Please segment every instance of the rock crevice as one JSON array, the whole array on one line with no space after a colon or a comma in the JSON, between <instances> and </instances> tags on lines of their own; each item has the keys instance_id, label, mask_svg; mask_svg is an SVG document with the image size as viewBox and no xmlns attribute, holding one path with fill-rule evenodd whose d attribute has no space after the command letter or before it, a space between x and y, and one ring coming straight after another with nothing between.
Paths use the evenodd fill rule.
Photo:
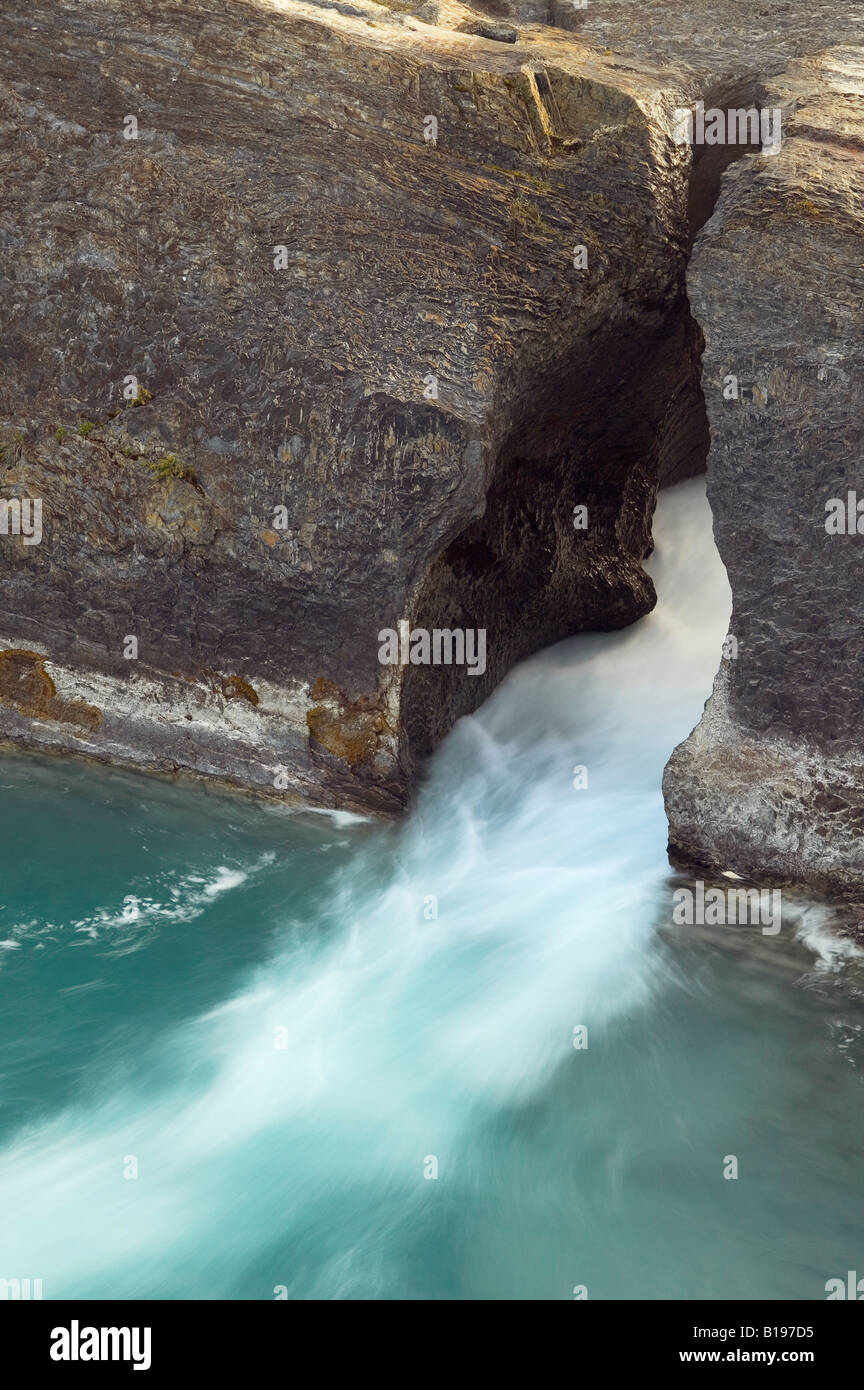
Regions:
<instances>
[{"instance_id":1,"label":"rock crevice","mask_svg":"<svg viewBox=\"0 0 864 1390\"><path fill-rule=\"evenodd\" d=\"M0 492L8 519L27 497L43 503L41 539L0 534L0 660L50 699L0 699L0 738L168 771L179 768L315 804L395 811L405 805L425 758L458 717L475 709L516 660L572 632L628 624L654 605L643 567L657 487L700 470L706 457L717 541L733 585L738 656L725 664L704 722L671 762L665 783L673 852L687 862L857 886L860 655L856 538L826 535L823 505L856 486L861 407L861 82L856 8L795 0L766 26L759 1L664 0L647 11L613 0L577 9L555 0L310 3L305 0L154 0L130 11L111 0L9 0L0 74L4 339L0 345ZM788 134L779 154L676 144L676 113L700 100L710 107L780 106ZM403 624L426 632L484 630L484 667L382 663L379 634ZM742 386L736 403L722 394L729 375Z\"/></svg>"},{"instance_id":2,"label":"rock crevice","mask_svg":"<svg viewBox=\"0 0 864 1390\"><path fill-rule=\"evenodd\" d=\"M691 302L706 339L703 374L712 441L708 462L708 490L717 544L730 578L733 600L729 647L701 724L671 760L664 780L672 854L678 860L863 898L864 890L864 745L860 730L864 651L862 640L861 533L830 527L831 501L864 494L860 469L864 436L864 284L861 249L864 244L864 50L836 49L791 64L786 73L768 82L765 97L784 112L783 149L773 157L749 156L727 171L717 209L698 236L687 277Z\"/></svg>"},{"instance_id":3,"label":"rock crevice","mask_svg":"<svg viewBox=\"0 0 864 1390\"><path fill-rule=\"evenodd\" d=\"M266 793L391 811L404 805L422 760L458 716L473 709L515 660L570 632L631 622L655 601L642 567L658 481L698 465L700 429L695 335L684 298L689 154L669 139L679 87L643 64L620 65L559 30L539 27L505 44L363 1L356 6L154 3L123 16L106 1L12 3L0 80L4 140L5 336L0 377L0 492L43 499L42 543L2 542L2 624L9 646L39 653L62 695L95 703L105 720L82 744L94 756L226 777ZM387 667L379 661L379 632L405 621L426 628L487 629L488 660L482 677L456 667ZM40 746L82 748L81 732L0 706L0 735ZM213 690L211 672L229 673L258 694L257 705ZM575 506L588 507L585 535L573 529Z\"/></svg>"}]
</instances>

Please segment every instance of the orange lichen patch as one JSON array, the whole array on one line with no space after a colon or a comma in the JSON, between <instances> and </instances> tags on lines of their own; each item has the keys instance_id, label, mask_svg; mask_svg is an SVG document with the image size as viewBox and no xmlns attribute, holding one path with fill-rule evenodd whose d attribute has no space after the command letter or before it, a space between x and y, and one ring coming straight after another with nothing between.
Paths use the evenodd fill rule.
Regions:
<instances>
[{"instance_id":1,"label":"orange lichen patch","mask_svg":"<svg viewBox=\"0 0 864 1390\"><path fill-rule=\"evenodd\" d=\"M65 700L58 696L53 680L45 669L45 659L36 653L22 649L8 649L0 652L0 703L11 707L24 716L73 724L89 730L102 728L103 714L98 708L81 701Z\"/></svg>"},{"instance_id":2,"label":"orange lichen patch","mask_svg":"<svg viewBox=\"0 0 864 1390\"><path fill-rule=\"evenodd\" d=\"M263 531L261 535L266 544L271 547L277 543L279 538L276 532L268 529Z\"/></svg>"},{"instance_id":3,"label":"orange lichen patch","mask_svg":"<svg viewBox=\"0 0 864 1390\"><path fill-rule=\"evenodd\" d=\"M325 678L319 677L315 683L312 694L317 703L306 714L307 726L313 738L327 751L352 766L368 764L378 751L380 736L389 726L377 700L364 696L352 702L339 687Z\"/></svg>"},{"instance_id":4,"label":"orange lichen patch","mask_svg":"<svg viewBox=\"0 0 864 1390\"><path fill-rule=\"evenodd\" d=\"M38 654L22 649L8 649L0 652L0 700L17 708L23 713L40 714L46 711L56 697L56 688L53 681L44 668L44 659Z\"/></svg>"},{"instance_id":5,"label":"orange lichen patch","mask_svg":"<svg viewBox=\"0 0 864 1390\"><path fill-rule=\"evenodd\" d=\"M218 673L207 672L213 690L227 700L238 699L243 699L256 707L259 703L259 696L252 686L246 681L237 675L225 676Z\"/></svg>"},{"instance_id":6,"label":"orange lichen patch","mask_svg":"<svg viewBox=\"0 0 864 1390\"><path fill-rule=\"evenodd\" d=\"M804 196L800 196L790 200L790 206L792 210L806 217L823 217L825 212L812 200Z\"/></svg>"}]
</instances>

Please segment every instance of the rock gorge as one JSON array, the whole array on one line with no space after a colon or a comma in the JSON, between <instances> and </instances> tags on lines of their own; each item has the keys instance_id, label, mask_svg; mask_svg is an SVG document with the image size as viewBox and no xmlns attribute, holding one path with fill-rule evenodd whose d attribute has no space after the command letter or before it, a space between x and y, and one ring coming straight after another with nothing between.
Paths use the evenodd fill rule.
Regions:
<instances>
[{"instance_id":1,"label":"rock gorge","mask_svg":"<svg viewBox=\"0 0 864 1390\"><path fill-rule=\"evenodd\" d=\"M864 887L864 752L856 721L862 652L856 538L826 535L824 503L855 485L861 441L862 7L816 3L488 4L214 0L210 3L9 2L0 74L3 281L0 356L0 495L43 500L42 542L0 536L0 739L164 771L186 770L310 805L396 811L405 804L426 757L458 716L476 708L517 660L575 631L624 627L650 610L655 594L643 567L658 487L706 468L718 546L733 585L736 658L723 661L704 720L672 758L664 782L673 855L679 862L854 894ZM780 153L675 143L675 112L700 100L719 108L766 103L784 112ZM376 634L404 619L421 628L486 628L486 672L472 680L454 666L382 666ZM728 375L766 393L725 400ZM588 507L588 531L573 528L574 507Z\"/></svg>"},{"instance_id":2,"label":"rock gorge","mask_svg":"<svg viewBox=\"0 0 864 1390\"><path fill-rule=\"evenodd\" d=\"M687 278L691 304L706 337L703 379L712 437L707 479L716 540L733 588L732 652L722 663L703 721L672 758L664 780L673 854L685 864L733 868L742 875L796 882L861 901L864 887L864 754L859 724L864 684L864 600L861 535L828 532L826 507L861 485L864 429L864 71L861 50L833 49L816 57L796 60L766 87L766 100L784 110L785 144L775 159L745 159L728 170L714 215L697 239ZM732 373L752 387L748 399L724 399L723 382Z\"/></svg>"}]
</instances>

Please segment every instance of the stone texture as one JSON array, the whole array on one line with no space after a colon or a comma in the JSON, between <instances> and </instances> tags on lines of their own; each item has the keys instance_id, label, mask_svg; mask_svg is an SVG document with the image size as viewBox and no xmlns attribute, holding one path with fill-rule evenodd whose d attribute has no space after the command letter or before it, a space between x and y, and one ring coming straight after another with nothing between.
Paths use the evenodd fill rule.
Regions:
<instances>
[{"instance_id":1,"label":"stone texture","mask_svg":"<svg viewBox=\"0 0 864 1390\"><path fill-rule=\"evenodd\" d=\"M635 5L632 0L588 0L583 8L565 0L550 0L549 16L556 24L576 30L582 39L626 59L650 57L663 69L693 73L704 93L751 78L767 78L782 72L791 60L838 44L860 42L864 28L864 5L857 0L837 5L836 0L653 0ZM537 0L525 0L531 13Z\"/></svg>"},{"instance_id":2,"label":"stone texture","mask_svg":"<svg viewBox=\"0 0 864 1390\"><path fill-rule=\"evenodd\" d=\"M45 536L38 546L0 534L0 739L219 778L298 801L393 811L404 805L424 757L516 661L549 642L585 628L614 628L645 614L655 601L642 564L657 486L700 470L712 435L708 488L735 601L738 658L724 663L704 721L679 751L665 777L673 853L683 862L860 891L860 641L857 538L824 536L825 498L853 485L860 448L861 6L823 0L9 0L0 65L0 496L43 498ZM671 141L673 108L702 98L709 105L783 104L789 138L775 157ZM488 670L381 666L377 634L404 617L417 627L486 627ZM727 369L768 389L768 399L726 406L717 390ZM123 403L124 378L139 380L137 404ZM588 507L590 528L572 528L573 507ZM572 264L574 245L585 245L589 268Z\"/></svg>"},{"instance_id":3,"label":"stone texture","mask_svg":"<svg viewBox=\"0 0 864 1390\"><path fill-rule=\"evenodd\" d=\"M704 720L672 758L664 782L673 855L684 862L806 884L864 899L864 736L861 723L864 682L864 536L826 533L826 503L855 489L864 500L864 269L864 50L837 49L790 65L787 74L769 85L768 100L784 110L785 140L779 155L746 157L727 172L716 211L697 239L688 275L691 304L705 335L704 384L712 438L707 477L716 538L733 590L732 632L738 656L723 661ZM750 400L723 400L723 384L731 374L760 388Z\"/></svg>"},{"instance_id":4,"label":"stone texture","mask_svg":"<svg viewBox=\"0 0 864 1390\"><path fill-rule=\"evenodd\" d=\"M102 722L90 732L0 700L0 736L166 769L186 768L272 791L275 767L287 768L290 790L327 805L401 806L419 762L459 714L474 708L515 660L570 632L629 623L654 604L653 588L642 570L658 480L701 468L707 437L696 368L699 342L684 296L689 155L668 138L677 85L588 51L573 36L544 28L523 43L486 39L375 5L142 4L13 2L8 8L0 90L5 334L0 349L0 495L44 499L42 544L2 537L0 623L8 649L35 652L60 695L99 707ZM381 666L376 633L404 617L418 625L487 628L487 673ZM576 504L589 506L589 533L572 528ZM121 395L128 373L141 385L137 405ZM258 704L233 698L236 679L258 694ZM437 145L423 139L426 116L438 119ZM588 270L574 268L574 245L587 247ZM138 659L124 659L125 637L138 637ZM462 6L451 22L471 26L477 14ZM123 138L129 114L138 120L138 140Z\"/></svg>"}]
</instances>

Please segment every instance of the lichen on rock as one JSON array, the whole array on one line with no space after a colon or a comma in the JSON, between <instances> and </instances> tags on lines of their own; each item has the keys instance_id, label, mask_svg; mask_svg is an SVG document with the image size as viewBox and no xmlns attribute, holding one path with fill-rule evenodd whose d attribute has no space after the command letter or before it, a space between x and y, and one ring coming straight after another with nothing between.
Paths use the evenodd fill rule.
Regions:
<instances>
[{"instance_id":1,"label":"lichen on rock","mask_svg":"<svg viewBox=\"0 0 864 1390\"><path fill-rule=\"evenodd\" d=\"M101 710L82 701L64 699L58 695L53 679L45 668L45 658L35 652L19 649L0 650L0 704L11 707L18 713L32 719L47 720L68 724L92 731L99 729L104 721Z\"/></svg>"},{"instance_id":2,"label":"lichen on rock","mask_svg":"<svg viewBox=\"0 0 864 1390\"><path fill-rule=\"evenodd\" d=\"M390 731L379 697L362 696L352 701L334 682L320 676L314 683L311 696L315 702L305 716L311 737L328 753L341 760L350 768L364 767L374 761L382 746L382 737Z\"/></svg>"}]
</instances>

